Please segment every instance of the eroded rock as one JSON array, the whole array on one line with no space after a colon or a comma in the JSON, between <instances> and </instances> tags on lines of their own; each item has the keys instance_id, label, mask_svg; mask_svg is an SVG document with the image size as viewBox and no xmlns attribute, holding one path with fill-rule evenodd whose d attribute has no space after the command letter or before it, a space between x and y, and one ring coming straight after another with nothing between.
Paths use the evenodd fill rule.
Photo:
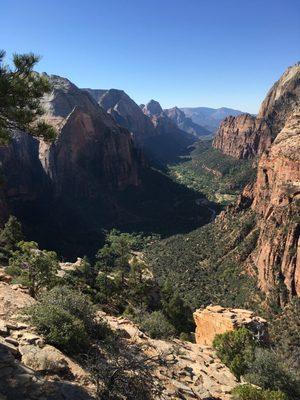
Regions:
<instances>
[{"instance_id":1,"label":"eroded rock","mask_svg":"<svg viewBox=\"0 0 300 400\"><path fill-rule=\"evenodd\" d=\"M198 345L207 346L211 347L216 334L219 334L235 330L241 327L245 327L249 329L257 336L259 340L267 340L267 321L255 315L252 311L241 309L234 309L224 308L220 306L209 306L202 310L201 309L197 310L193 314L196 326L195 338Z\"/></svg>"}]
</instances>

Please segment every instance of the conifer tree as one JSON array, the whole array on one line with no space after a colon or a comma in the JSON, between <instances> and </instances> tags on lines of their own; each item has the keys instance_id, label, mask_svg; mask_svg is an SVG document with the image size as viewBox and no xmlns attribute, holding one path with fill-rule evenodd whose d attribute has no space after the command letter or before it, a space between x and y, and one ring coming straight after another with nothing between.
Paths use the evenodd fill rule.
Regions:
<instances>
[{"instance_id":1,"label":"conifer tree","mask_svg":"<svg viewBox=\"0 0 300 400\"><path fill-rule=\"evenodd\" d=\"M40 137L46 140L53 140L55 137L55 129L40 119L44 112L40 100L44 94L51 92L51 86L49 81L46 76L36 73L34 68L40 58L32 53L17 55L19 54L13 54L13 66L11 67L5 63L5 51L0 50L0 144L4 145L9 143L13 131L20 130L28 133L36 137Z\"/></svg>"}]
</instances>

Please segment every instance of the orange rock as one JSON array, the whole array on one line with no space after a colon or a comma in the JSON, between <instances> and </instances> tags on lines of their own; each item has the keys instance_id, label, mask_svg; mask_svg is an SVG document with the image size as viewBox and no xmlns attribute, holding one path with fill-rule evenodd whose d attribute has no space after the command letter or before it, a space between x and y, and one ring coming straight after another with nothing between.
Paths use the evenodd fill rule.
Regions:
<instances>
[{"instance_id":1,"label":"orange rock","mask_svg":"<svg viewBox=\"0 0 300 400\"><path fill-rule=\"evenodd\" d=\"M216 334L219 334L234 330L244 326L251 330L260 340L267 340L267 321L254 315L252 311L241 309L234 309L224 308L220 306L209 306L202 310L198 309L193 314L196 325L195 337L197 345L212 346L213 340Z\"/></svg>"}]
</instances>

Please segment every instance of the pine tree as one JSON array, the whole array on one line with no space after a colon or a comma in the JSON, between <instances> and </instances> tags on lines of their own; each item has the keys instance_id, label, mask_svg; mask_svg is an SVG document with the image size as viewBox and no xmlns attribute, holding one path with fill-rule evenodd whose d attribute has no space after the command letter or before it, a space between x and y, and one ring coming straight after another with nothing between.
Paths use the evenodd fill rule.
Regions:
<instances>
[{"instance_id":1,"label":"pine tree","mask_svg":"<svg viewBox=\"0 0 300 400\"><path fill-rule=\"evenodd\" d=\"M7 262L11 256L13 252L17 250L17 245L20 241L24 240L24 236L23 236L21 223L14 216L10 216L8 220L3 228L0 233L0 257L2 262Z\"/></svg>"},{"instance_id":2,"label":"pine tree","mask_svg":"<svg viewBox=\"0 0 300 400\"><path fill-rule=\"evenodd\" d=\"M40 58L32 53L19 55L14 53L13 58L13 66L12 68L4 62L5 55L5 51L0 50L0 145L8 144L10 140L11 134L14 130L22 130L34 136L43 138L46 140L53 140L55 137L55 129L40 119L44 112L40 100L44 94L51 92L51 86L49 80L43 75L36 73L33 69Z\"/></svg>"}]
</instances>

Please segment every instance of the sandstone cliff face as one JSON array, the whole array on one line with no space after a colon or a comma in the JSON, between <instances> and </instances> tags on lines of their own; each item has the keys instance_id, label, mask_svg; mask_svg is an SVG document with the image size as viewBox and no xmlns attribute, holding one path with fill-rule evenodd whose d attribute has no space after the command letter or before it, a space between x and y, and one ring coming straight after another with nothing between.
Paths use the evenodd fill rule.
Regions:
<instances>
[{"instance_id":1,"label":"sandstone cliff face","mask_svg":"<svg viewBox=\"0 0 300 400\"><path fill-rule=\"evenodd\" d=\"M246 159L261 155L269 147L271 143L283 127L288 119L297 109L300 103L300 65L299 63L287 69L280 79L275 83L267 95L261 106L260 110L256 118L246 113L236 117L228 117L222 122L214 140L213 145L224 153L238 159Z\"/></svg>"},{"instance_id":2,"label":"sandstone cliff face","mask_svg":"<svg viewBox=\"0 0 300 400\"><path fill-rule=\"evenodd\" d=\"M36 199L48 189L52 191L56 197L66 192L72 192L73 198L80 197L90 198L98 193L101 188L116 189L123 189L130 185L139 185L138 173L139 163L139 157L134 147L130 133L117 125L113 119L102 110L91 96L79 89L68 80L57 76L51 76L50 79L53 86L53 91L44 97L42 101L46 113L43 118L57 129L58 135L56 141L51 144L33 138L21 132L14 134L12 142L9 146L0 148L0 157L5 180L5 190L8 198L15 200L19 198L23 201Z\"/></svg>"},{"instance_id":3,"label":"sandstone cliff face","mask_svg":"<svg viewBox=\"0 0 300 400\"><path fill-rule=\"evenodd\" d=\"M247 185L239 199L237 209L244 209L250 207L258 214L257 222L260 232L256 248L248 258L247 263L251 271L256 271L258 278L258 286L268 295L274 295L281 303L286 301L288 297L296 295L300 297L300 247L299 243L300 225L300 117L300 63L287 69L279 81L274 84L263 103L257 118L245 115L225 119L220 128L213 145L225 153L237 158L249 158L259 155L256 183Z\"/></svg>"},{"instance_id":4,"label":"sandstone cliff face","mask_svg":"<svg viewBox=\"0 0 300 400\"><path fill-rule=\"evenodd\" d=\"M172 160L186 151L187 147L193 143L195 139L193 135L181 130L163 110L160 104L156 100L152 100L143 107L144 114L148 116L156 132L156 136L154 138L145 140L145 144L151 154L155 155L164 160Z\"/></svg>"},{"instance_id":5,"label":"sandstone cliff face","mask_svg":"<svg viewBox=\"0 0 300 400\"><path fill-rule=\"evenodd\" d=\"M258 118L264 118L271 130L273 139L280 132L288 118L297 110L300 105L300 63L288 68L277 82L273 86L268 93L259 110Z\"/></svg>"},{"instance_id":6,"label":"sandstone cliff face","mask_svg":"<svg viewBox=\"0 0 300 400\"><path fill-rule=\"evenodd\" d=\"M88 93L79 89L68 80L57 76L50 76L53 87L53 91L42 99L46 113L43 117L46 121L56 127L58 135L54 143L50 144L33 138L25 133L15 133L12 142L9 146L0 148L0 158L4 179L3 192L8 204L8 211L4 208L5 202L0 203L6 214L10 213L16 215L22 222L28 235L51 247L59 245L59 234L63 244L67 232L72 232L72 236L81 235L89 230L98 232L109 221L115 220L121 213L116 199L119 193L129 187L138 187L140 183L140 174L143 164L140 152L134 145L131 133L117 124L111 116L106 113Z\"/></svg>"},{"instance_id":7,"label":"sandstone cliff face","mask_svg":"<svg viewBox=\"0 0 300 400\"><path fill-rule=\"evenodd\" d=\"M264 120L260 118L256 118L249 114L242 114L236 117L230 116L225 119L221 124L213 143L213 147L214 147L220 150L224 153L238 159L247 159L252 158L261 153L271 145L271 132L268 126Z\"/></svg>"},{"instance_id":8,"label":"sandstone cliff face","mask_svg":"<svg viewBox=\"0 0 300 400\"><path fill-rule=\"evenodd\" d=\"M45 170L53 182L56 189L56 194L62 194L64 190L69 191L71 186L74 195L84 197L95 196L99 191L101 186L105 185L109 188L123 189L129 185L138 185L138 158L128 131L119 127L110 116L106 114L90 96L67 80L59 77L51 77L54 89L50 96L44 97L44 107L47 111L46 121L56 124L59 119L59 134L55 143L47 148L44 142L40 144L40 155Z\"/></svg>"},{"instance_id":9,"label":"sandstone cliff face","mask_svg":"<svg viewBox=\"0 0 300 400\"><path fill-rule=\"evenodd\" d=\"M118 124L126 128L133 133L135 139L139 144L143 144L144 140L151 136L155 136L156 133L149 119L144 114L140 108L123 90L111 89L101 95L98 101L99 105L110 114Z\"/></svg>"},{"instance_id":10,"label":"sandstone cliff face","mask_svg":"<svg viewBox=\"0 0 300 400\"><path fill-rule=\"evenodd\" d=\"M267 321L254 315L252 311L241 309L227 309L220 306L209 306L202 310L201 309L197 310L193 314L196 326L195 338L197 344L211 347L214 339L216 335L232 331L241 327L245 327L253 332L260 341L266 341L268 337L267 328Z\"/></svg>"},{"instance_id":11,"label":"sandstone cliff face","mask_svg":"<svg viewBox=\"0 0 300 400\"><path fill-rule=\"evenodd\" d=\"M254 258L258 273L259 285L266 293L284 283L290 295L300 295L300 247L299 243L300 225L299 217L300 213L300 116L300 110L290 117L285 126L276 138L269 151L263 154L259 162L257 180L254 189L254 197L252 208L259 214L261 231L256 252Z\"/></svg>"},{"instance_id":12,"label":"sandstone cliff face","mask_svg":"<svg viewBox=\"0 0 300 400\"><path fill-rule=\"evenodd\" d=\"M100 106L109 113L119 125L129 130L133 135L134 142L141 148L149 159L154 159L155 161L164 162L169 159L180 154L187 146L193 142L193 137L188 135L185 131L180 130L176 124L164 113L160 105L157 101L151 100L146 106L140 107L122 90L112 89L105 91L93 91L89 89L89 92L97 99Z\"/></svg>"}]
</instances>

